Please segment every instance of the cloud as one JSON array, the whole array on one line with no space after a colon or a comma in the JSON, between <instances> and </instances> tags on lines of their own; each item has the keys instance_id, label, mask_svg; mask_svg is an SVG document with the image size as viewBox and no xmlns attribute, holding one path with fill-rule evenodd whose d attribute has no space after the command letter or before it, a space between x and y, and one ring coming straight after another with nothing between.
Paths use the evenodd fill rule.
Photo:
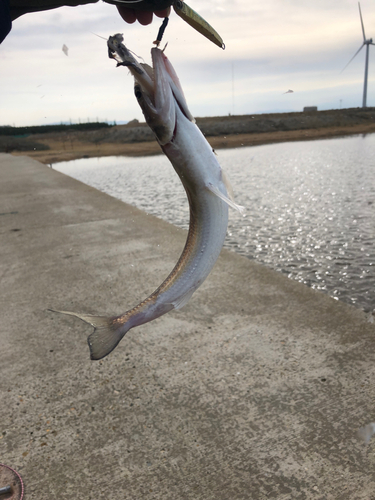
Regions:
<instances>
[{"instance_id":1,"label":"cloud","mask_svg":"<svg viewBox=\"0 0 375 500\"><path fill-rule=\"evenodd\" d=\"M204 38L173 13L164 37L168 44L167 53L180 78L193 114L200 116L233 113L252 113L301 110L304 105L315 104L320 110L338 106L341 98L345 107L361 106L364 63L363 50L344 72L339 73L362 43L362 35L357 4L351 0L297 0L268 0L232 0L189 0L189 5L206 18L222 36L226 44L226 50L222 51ZM32 125L58 121L96 119L120 120L143 119L133 93L133 82L126 68L116 68L114 62L108 59L106 42L92 33L105 37L118 32L124 33L125 43L149 63L151 46L162 20L156 18L151 26L129 25L122 20L114 6L102 2L73 8L68 7L23 16L15 21L12 32L0 47L0 62L2 69L0 88L2 99L0 124ZM361 5L367 36L375 36L375 8L372 0L362 0ZM368 105L375 105L375 50L370 47ZM65 56L61 49L64 44L69 47L69 57ZM281 95L288 88L294 89L294 95Z\"/></svg>"}]
</instances>

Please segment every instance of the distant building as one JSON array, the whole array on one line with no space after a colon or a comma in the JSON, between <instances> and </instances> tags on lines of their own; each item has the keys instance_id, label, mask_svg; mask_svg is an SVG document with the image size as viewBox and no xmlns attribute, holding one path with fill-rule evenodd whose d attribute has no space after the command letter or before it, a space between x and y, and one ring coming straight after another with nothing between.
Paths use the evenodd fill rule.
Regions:
<instances>
[{"instance_id":1,"label":"distant building","mask_svg":"<svg viewBox=\"0 0 375 500\"><path fill-rule=\"evenodd\" d=\"M303 112L313 112L318 110L318 107L316 106L307 106L303 108Z\"/></svg>"}]
</instances>

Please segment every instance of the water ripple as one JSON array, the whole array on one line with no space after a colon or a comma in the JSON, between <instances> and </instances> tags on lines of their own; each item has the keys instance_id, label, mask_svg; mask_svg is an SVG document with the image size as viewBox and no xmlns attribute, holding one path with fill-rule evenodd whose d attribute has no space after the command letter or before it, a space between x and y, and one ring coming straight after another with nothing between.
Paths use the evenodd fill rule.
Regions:
<instances>
[{"instance_id":1,"label":"water ripple","mask_svg":"<svg viewBox=\"0 0 375 500\"><path fill-rule=\"evenodd\" d=\"M219 160L231 180L238 203L246 207L245 217L231 210L227 238L225 244L227 248L264 264L311 287L368 311L375 310L375 254L374 249L375 221L375 134L347 138L315 141L287 143L219 151ZM189 216L186 196L179 180L165 157L161 156L138 158L112 157L79 160L54 164L55 168L115 197L184 228L188 227Z\"/></svg>"}]
</instances>

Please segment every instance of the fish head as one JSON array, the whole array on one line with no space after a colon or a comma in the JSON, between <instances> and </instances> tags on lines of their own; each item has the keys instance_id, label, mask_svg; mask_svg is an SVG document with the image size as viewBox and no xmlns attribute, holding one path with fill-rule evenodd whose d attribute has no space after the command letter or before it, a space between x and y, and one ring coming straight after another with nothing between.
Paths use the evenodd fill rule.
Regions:
<instances>
[{"instance_id":1,"label":"fish head","mask_svg":"<svg viewBox=\"0 0 375 500\"><path fill-rule=\"evenodd\" d=\"M185 97L175 70L162 50L155 48L151 49L153 67L143 64L141 65L147 76L136 72L132 72L135 79L135 85L134 89L136 97L145 117L147 123L153 131L158 141L162 146L172 141L175 134L177 122L176 106L183 112L183 117L190 121L195 121L188 109ZM152 84L150 86L150 76Z\"/></svg>"}]
</instances>

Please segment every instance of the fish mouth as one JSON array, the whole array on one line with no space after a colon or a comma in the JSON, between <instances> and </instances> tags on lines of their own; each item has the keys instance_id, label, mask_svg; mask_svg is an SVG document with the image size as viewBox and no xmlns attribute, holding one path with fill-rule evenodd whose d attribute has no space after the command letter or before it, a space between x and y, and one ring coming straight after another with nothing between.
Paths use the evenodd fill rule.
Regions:
<instances>
[{"instance_id":1,"label":"fish mouth","mask_svg":"<svg viewBox=\"0 0 375 500\"><path fill-rule=\"evenodd\" d=\"M151 51L153 67L142 64L142 67L152 78L153 87L151 91L143 85L144 76L137 73L132 72L135 79L135 86L134 91L136 97L145 117L146 121L155 133L157 139L161 146L173 141L176 133L177 121L184 119L191 121L195 121L188 108L184 94L176 72L163 51L154 47ZM177 120L177 110L181 111Z\"/></svg>"},{"instance_id":2,"label":"fish mouth","mask_svg":"<svg viewBox=\"0 0 375 500\"><path fill-rule=\"evenodd\" d=\"M173 85L171 77L168 72L165 63L166 58L160 49L151 49L152 57L153 67L147 66L143 64L141 66L146 74L139 74L132 71L135 80L134 93L145 117L147 123L153 131L160 145L162 146L172 141L174 136L176 125L176 104L174 95L172 91L171 85ZM151 75L152 89L148 84Z\"/></svg>"}]
</instances>

